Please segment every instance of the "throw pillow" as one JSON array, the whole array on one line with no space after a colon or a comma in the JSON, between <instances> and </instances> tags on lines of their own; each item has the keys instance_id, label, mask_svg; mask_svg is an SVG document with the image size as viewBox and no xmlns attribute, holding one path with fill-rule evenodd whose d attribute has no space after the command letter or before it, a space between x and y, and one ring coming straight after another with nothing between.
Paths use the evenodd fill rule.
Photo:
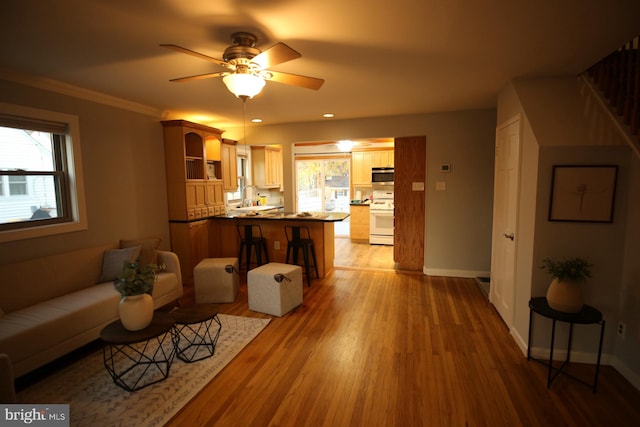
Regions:
<instances>
[{"instance_id":1,"label":"throw pillow","mask_svg":"<svg viewBox=\"0 0 640 427\"><path fill-rule=\"evenodd\" d=\"M103 260L102 271L99 279L99 283L117 280L116 279L120 276L125 262L133 262L138 258L141 248L140 246L121 249L106 250L103 256Z\"/></svg>"},{"instance_id":2,"label":"throw pillow","mask_svg":"<svg viewBox=\"0 0 640 427\"><path fill-rule=\"evenodd\" d=\"M139 256L141 264L145 265L150 264L158 265L157 249L161 241L161 238L145 238L147 239L131 240L120 240L120 248L126 248L140 246L141 248Z\"/></svg>"}]
</instances>

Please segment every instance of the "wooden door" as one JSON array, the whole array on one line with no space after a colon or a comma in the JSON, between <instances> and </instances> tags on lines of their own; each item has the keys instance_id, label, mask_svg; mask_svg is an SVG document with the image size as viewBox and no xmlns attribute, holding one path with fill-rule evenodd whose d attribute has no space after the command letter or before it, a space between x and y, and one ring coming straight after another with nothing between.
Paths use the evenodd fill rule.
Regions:
<instances>
[{"instance_id":1,"label":"wooden door","mask_svg":"<svg viewBox=\"0 0 640 427\"><path fill-rule=\"evenodd\" d=\"M423 270L424 263L426 183L426 137L422 136L396 138L394 145L395 174L394 197L395 211L394 234L394 260L397 268L411 270Z\"/></svg>"},{"instance_id":2,"label":"wooden door","mask_svg":"<svg viewBox=\"0 0 640 427\"><path fill-rule=\"evenodd\" d=\"M516 280L517 212L519 193L520 145L520 118L519 116L497 127L495 156L493 225L492 240L492 261L490 291L490 300L510 329L513 324Z\"/></svg>"}]
</instances>

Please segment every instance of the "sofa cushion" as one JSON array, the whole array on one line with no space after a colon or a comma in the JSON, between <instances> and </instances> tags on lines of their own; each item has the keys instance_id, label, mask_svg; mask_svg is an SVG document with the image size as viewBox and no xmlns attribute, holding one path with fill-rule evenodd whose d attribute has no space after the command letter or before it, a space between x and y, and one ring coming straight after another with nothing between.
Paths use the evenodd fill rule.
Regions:
<instances>
[{"instance_id":1,"label":"sofa cushion","mask_svg":"<svg viewBox=\"0 0 640 427\"><path fill-rule=\"evenodd\" d=\"M120 248L126 248L140 246L141 248L139 256L140 261L143 265L150 264L158 265L158 259L157 250L160 244L161 240L160 238L145 238L147 239L129 240L120 240Z\"/></svg>"},{"instance_id":2,"label":"sofa cushion","mask_svg":"<svg viewBox=\"0 0 640 427\"><path fill-rule=\"evenodd\" d=\"M104 252L102 270L98 281L101 282L113 281L117 279L122 272L124 263L127 262L132 262L136 260L140 254L141 246L129 247L130 248L108 250Z\"/></svg>"},{"instance_id":3,"label":"sofa cushion","mask_svg":"<svg viewBox=\"0 0 640 427\"><path fill-rule=\"evenodd\" d=\"M19 262L0 265L0 304L6 316L15 311L69 293L97 284L105 250L117 248L117 242L112 244L84 248L62 253L39 257Z\"/></svg>"},{"instance_id":4,"label":"sofa cushion","mask_svg":"<svg viewBox=\"0 0 640 427\"><path fill-rule=\"evenodd\" d=\"M7 353L15 364L32 355L41 352L46 352L48 348L65 341L93 327L103 325L118 318L118 304L120 297L112 282L100 284L69 294L40 303L5 315L1 320L2 324L0 331L0 353Z\"/></svg>"}]
</instances>

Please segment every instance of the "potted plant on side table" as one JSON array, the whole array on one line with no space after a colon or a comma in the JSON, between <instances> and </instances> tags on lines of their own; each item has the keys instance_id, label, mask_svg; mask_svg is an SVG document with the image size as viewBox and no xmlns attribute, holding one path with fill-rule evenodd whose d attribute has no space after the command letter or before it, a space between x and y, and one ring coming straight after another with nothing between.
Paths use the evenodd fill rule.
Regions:
<instances>
[{"instance_id":1,"label":"potted plant on side table","mask_svg":"<svg viewBox=\"0 0 640 427\"><path fill-rule=\"evenodd\" d=\"M119 313L120 319L126 330L135 331L146 328L151 322L154 310L153 299L151 295L156 278L156 272L162 268L152 264L142 265L139 260L131 262L125 262L120 277L114 281L116 290L121 294L121 299L119 305Z\"/></svg>"},{"instance_id":2,"label":"potted plant on side table","mask_svg":"<svg viewBox=\"0 0 640 427\"><path fill-rule=\"evenodd\" d=\"M564 258L560 260L554 260L548 257L543 259L541 268L546 270L553 278L546 295L547 301L550 307L558 311L570 313L577 313L581 311L584 305L582 291L581 287L591 275L590 268L594 265L582 258Z\"/></svg>"}]
</instances>

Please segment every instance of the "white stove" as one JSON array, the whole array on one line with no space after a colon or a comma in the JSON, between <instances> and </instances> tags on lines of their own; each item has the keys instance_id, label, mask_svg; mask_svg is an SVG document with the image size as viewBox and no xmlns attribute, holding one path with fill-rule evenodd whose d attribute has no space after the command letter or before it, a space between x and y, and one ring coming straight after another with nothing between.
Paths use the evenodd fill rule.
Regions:
<instances>
[{"instance_id":1,"label":"white stove","mask_svg":"<svg viewBox=\"0 0 640 427\"><path fill-rule=\"evenodd\" d=\"M393 211L394 209L394 204L393 200L389 201L375 201L371 202L370 206L370 210L374 210Z\"/></svg>"},{"instance_id":2,"label":"white stove","mask_svg":"<svg viewBox=\"0 0 640 427\"><path fill-rule=\"evenodd\" d=\"M369 240L370 244L394 245L394 194L393 190L373 190L373 199L370 205L370 233Z\"/></svg>"}]
</instances>

